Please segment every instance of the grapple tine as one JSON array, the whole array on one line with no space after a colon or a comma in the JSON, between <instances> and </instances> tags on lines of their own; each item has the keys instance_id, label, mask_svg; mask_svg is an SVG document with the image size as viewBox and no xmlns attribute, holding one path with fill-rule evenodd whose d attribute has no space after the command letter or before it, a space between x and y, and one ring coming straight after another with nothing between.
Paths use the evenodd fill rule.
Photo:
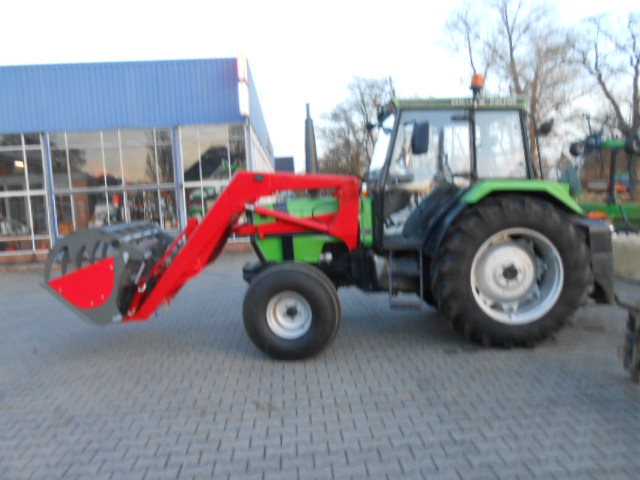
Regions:
<instances>
[{"instance_id":1,"label":"grapple tine","mask_svg":"<svg viewBox=\"0 0 640 480\"><path fill-rule=\"evenodd\" d=\"M119 224L97 228L80 230L59 240L51 250L45 264L44 278L45 282L44 287L60 300L90 323L104 325L121 321L126 317L128 309L137 287L136 283L144 272L149 272L173 239L156 225L143 222L135 222L130 224ZM60 275L56 275L58 264Z\"/></svg>"}]
</instances>

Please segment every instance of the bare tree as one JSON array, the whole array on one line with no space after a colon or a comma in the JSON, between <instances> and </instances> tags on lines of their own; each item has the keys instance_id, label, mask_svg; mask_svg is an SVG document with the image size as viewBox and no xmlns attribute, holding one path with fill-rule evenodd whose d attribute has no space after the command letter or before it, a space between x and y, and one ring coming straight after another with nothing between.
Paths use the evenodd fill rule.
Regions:
<instances>
[{"instance_id":1,"label":"bare tree","mask_svg":"<svg viewBox=\"0 0 640 480\"><path fill-rule=\"evenodd\" d=\"M445 27L452 42L453 49L458 52L465 51L473 73L484 73L488 89L500 94L525 95L529 97L531 151L537 156L537 146L533 140L536 124L562 112L578 94L573 81L577 76L577 68L566 60L570 50L570 42L566 31L552 20L557 17L549 4L536 2L532 0L489 0L480 5L467 1L460 9L453 12Z\"/></svg>"},{"instance_id":2,"label":"bare tree","mask_svg":"<svg viewBox=\"0 0 640 480\"><path fill-rule=\"evenodd\" d=\"M632 12L622 25L609 15L588 18L577 32L578 41L574 50L578 61L594 81L608 104L608 113L613 114L615 128L621 134L627 136L640 125L640 12Z\"/></svg>"},{"instance_id":3,"label":"bare tree","mask_svg":"<svg viewBox=\"0 0 640 480\"><path fill-rule=\"evenodd\" d=\"M631 12L623 22L608 15L601 15L587 19L576 31L574 54L577 61L584 69L595 84L597 90L601 93L603 102L606 106L601 113L603 117L599 123L606 124L620 135L629 136L640 127L640 12ZM640 174L637 156L629 155L627 165L630 178L630 190L632 199L640 198L640 186L637 181Z\"/></svg>"},{"instance_id":4,"label":"bare tree","mask_svg":"<svg viewBox=\"0 0 640 480\"><path fill-rule=\"evenodd\" d=\"M356 77L349 87L350 95L345 101L338 105L328 114L322 117L326 125L319 129L324 148L319 160L321 171L325 172L354 174L359 176L365 173L368 169L375 141L374 132L366 125L375 123L378 109L392 98L395 94L392 78L380 79L367 79Z\"/></svg>"}]
</instances>

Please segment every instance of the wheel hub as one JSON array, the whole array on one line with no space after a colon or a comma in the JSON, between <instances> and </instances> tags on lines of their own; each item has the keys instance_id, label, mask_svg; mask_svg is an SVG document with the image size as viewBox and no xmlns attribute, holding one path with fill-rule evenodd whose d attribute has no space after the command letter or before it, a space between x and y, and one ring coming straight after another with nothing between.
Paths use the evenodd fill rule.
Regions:
<instances>
[{"instance_id":1,"label":"wheel hub","mask_svg":"<svg viewBox=\"0 0 640 480\"><path fill-rule=\"evenodd\" d=\"M279 337L290 340L302 337L308 331L311 326L312 320L312 313L311 308L308 302L303 296L296 292L290 291L285 291L279 293L272 297L267 306L267 323L272 332Z\"/></svg>"},{"instance_id":2,"label":"wheel hub","mask_svg":"<svg viewBox=\"0 0 640 480\"><path fill-rule=\"evenodd\" d=\"M555 246L544 236L538 232L523 228L512 228L498 232L485 241L476 253L472 263L471 274L472 292L481 309L491 318L502 323L513 325L523 325L534 321L545 315L554 305L562 290L564 274L561 258Z\"/></svg>"},{"instance_id":3,"label":"wheel hub","mask_svg":"<svg viewBox=\"0 0 640 480\"><path fill-rule=\"evenodd\" d=\"M480 260L476 272L476 283L480 291L489 298L499 302L512 301L526 294L532 287L536 278L536 270L535 261L527 251L515 242L510 241L489 247Z\"/></svg>"}]
</instances>

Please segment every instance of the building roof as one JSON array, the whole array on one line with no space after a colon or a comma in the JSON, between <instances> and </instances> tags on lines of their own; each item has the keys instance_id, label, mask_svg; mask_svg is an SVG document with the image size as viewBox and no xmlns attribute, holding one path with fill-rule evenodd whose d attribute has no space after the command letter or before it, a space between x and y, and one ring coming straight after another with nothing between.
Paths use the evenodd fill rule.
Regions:
<instances>
[{"instance_id":1,"label":"building roof","mask_svg":"<svg viewBox=\"0 0 640 480\"><path fill-rule=\"evenodd\" d=\"M245 122L239 108L237 63L235 58L97 63L19 66L0 66L0 133L47 132L162 127L191 124L237 123ZM268 134L255 87L250 79L249 89L251 100L250 120L264 147L269 144Z\"/></svg>"}]
</instances>

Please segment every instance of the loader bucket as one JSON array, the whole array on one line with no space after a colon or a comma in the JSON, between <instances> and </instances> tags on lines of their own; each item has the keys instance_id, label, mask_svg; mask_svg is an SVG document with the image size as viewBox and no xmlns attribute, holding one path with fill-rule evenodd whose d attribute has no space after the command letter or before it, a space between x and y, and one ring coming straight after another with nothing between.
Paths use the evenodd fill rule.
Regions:
<instances>
[{"instance_id":1,"label":"loader bucket","mask_svg":"<svg viewBox=\"0 0 640 480\"><path fill-rule=\"evenodd\" d=\"M44 278L45 282L44 287L71 309L91 324L104 325L122 321L126 316L137 287L138 280L148 273L174 239L156 225L144 222L133 222L77 231L59 240L51 250L45 264Z\"/></svg>"}]
</instances>

